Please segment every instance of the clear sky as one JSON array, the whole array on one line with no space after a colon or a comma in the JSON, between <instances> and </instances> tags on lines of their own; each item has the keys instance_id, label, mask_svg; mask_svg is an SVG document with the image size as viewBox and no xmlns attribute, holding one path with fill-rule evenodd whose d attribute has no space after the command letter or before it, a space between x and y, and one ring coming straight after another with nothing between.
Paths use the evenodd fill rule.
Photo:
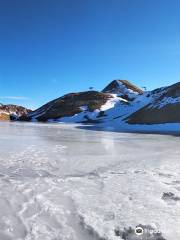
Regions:
<instances>
[{"instance_id":1,"label":"clear sky","mask_svg":"<svg viewBox=\"0 0 180 240\"><path fill-rule=\"evenodd\" d=\"M150 89L180 81L180 0L175 0L0 0L0 103L13 103L34 108L38 107L50 100L69 92L88 90L91 85L99 91L113 79L127 79L141 87L145 86Z\"/></svg>"}]
</instances>

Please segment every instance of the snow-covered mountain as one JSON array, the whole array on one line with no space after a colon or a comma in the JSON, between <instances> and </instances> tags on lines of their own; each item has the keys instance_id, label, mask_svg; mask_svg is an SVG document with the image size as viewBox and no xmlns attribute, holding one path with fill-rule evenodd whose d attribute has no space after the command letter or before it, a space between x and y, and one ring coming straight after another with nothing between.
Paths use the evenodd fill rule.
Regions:
<instances>
[{"instance_id":1,"label":"snow-covered mountain","mask_svg":"<svg viewBox=\"0 0 180 240\"><path fill-rule=\"evenodd\" d=\"M0 120L6 120L15 119L23 115L26 115L32 111L28 109L21 106L14 105L10 104L6 105L0 104Z\"/></svg>"},{"instance_id":2,"label":"snow-covered mountain","mask_svg":"<svg viewBox=\"0 0 180 240\"><path fill-rule=\"evenodd\" d=\"M118 127L123 126L123 124L129 125L140 124L150 124L173 123L180 123L180 82L168 87L164 87L151 91L144 91L132 84L126 80L114 80L101 91L103 92L91 91L76 93L71 93L50 102L36 110L27 114L26 116L21 116L19 120L37 121L60 122L90 123L94 123L105 126L113 126Z\"/></svg>"},{"instance_id":3,"label":"snow-covered mountain","mask_svg":"<svg viewBox=\"0 0 180 240\"><path fill-rule=\"evenodd\" d=\"M67 94L44 105L38 109L30 113L25 116L21 116L18 120L39 121L78 122L90 122L99 123L103 121L106 121L110 118L117 115L126 113L134 111L134 104L132 104L137 98L143 96L143 91L139 88L129 82L125 80L114 80L106 87L101 92L93 91L74 93ZM139 104L137 100L137 104L139 109Z\"/></svg>"}]
</instances>

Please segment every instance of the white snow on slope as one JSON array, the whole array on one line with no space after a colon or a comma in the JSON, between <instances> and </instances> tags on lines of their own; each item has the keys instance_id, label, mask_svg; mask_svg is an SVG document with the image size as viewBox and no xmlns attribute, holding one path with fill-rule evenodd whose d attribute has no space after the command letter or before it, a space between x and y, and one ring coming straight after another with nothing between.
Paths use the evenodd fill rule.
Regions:
<instances>
[{"instance_id":1,"label":"white snow on slope","mask_svg":"<svg viewBox=\"0 0 180 240\"><path fill-rule=\"evenodd\" d=\"M111 98L103 105L102 105L100 109L97 109L92 112L88 111L88 107L86 106L81 106L81 109L84 111L73 116L69 117L63 117L56 120L51 119L47 122L65 122L76 123L87 120L85 117L85 116L92 120L96 120L99 118L97 118L100 112L101 111L105 111L105 112L110 109L112 109L121 102L122 103L127 103L127 101L119 97L118 98L116 94L112 94L112 98Z\"/></svg>"},{"instance_id":2,"label":"white snow on slope","mask_svg":"<svg viewBox=\"0 0 180 240\"><path fill-rule=\"evenodd\" d=\"M100 110L103 111L105 111L110 109L116 106L116 104L118 104L120 102L127 103L128 101L120 97L119 97L115 94L111 94L112 96L113 97L109 99L105 104L101 106Z\"/></svg>"},{"instance_id":3,"label":"white snow on slope","mask_svg":"<svg viewBox=\"0 0 180 240\"><path fill-rule=\"evenodd\" d=\"M50 119L49 122L63 122L68 123L68 122L72 123L76 123L81 122L87 120L85 116L92 120L109 121L113 120L114 118L123 117L123 119L126 115L126 117L136 111L140 108L146 105L152 101L152 97L145 97L150 93L146 93L138 96L133 102L129 102L126 100L120 97L116 94L111 94L112 98L107 101L104 105L102 105L100 109L97 109L92 112L89 112L86 106L82 106L81 109L82 107L83 112L80 113L70 117L64 117L56 120ZM99 114L102 110L104 112L104 116L100 117L99 118Z\"/></svg>"},{"instance_id":4,"label":"white snow on slope","mask_svg":"<svg viewBox=\"0 0 180 240\"><path fill-rule=\"evenodd\" d=\"M130 98L132 98L136 97L139 93L135 91L131 90L133 89L126 88L128 87L121 82L120 81L116 81L118 86L118 88L117 88L115 93L120 94L121 97L122 93L126 95Z\"/></svg>"},{"instance_id":5,"label":"white snow on slope","mask_svg":"<svg viewBox=\"0 0 180 240\"><path fill-rule=\"evenodd\" d=\"M163 99L152 106L154 108L158 108L159 109L165 107L167 105L171 104L175 104L180 103L180 97L173 98L171 97L164 97Z\"/></svg>"},{"instance_id":6,"label":"white snow on slope","mask_svg":"<svg viewBox=\"0 0 180 240\"><path fill-rule=\"evenodd\" d=\"M175 240L180 239L180 215L179 211L180 203L180 164L179 160L180 150L180 144L177 137L147 134L107 132L86 130L84 126L78 125L18 123L0 123L0 144L1 148L0 163L0 239L5 240L94 240L123 240L123 234L126 234L126 240L137 240L134 231L136 225L150 226L155 230L160 231L165 240ZM156 240L159 238L151 235L148 240ZM129 227L133 228L133 232L128 232Z\"/></svg>"}]
</instances>

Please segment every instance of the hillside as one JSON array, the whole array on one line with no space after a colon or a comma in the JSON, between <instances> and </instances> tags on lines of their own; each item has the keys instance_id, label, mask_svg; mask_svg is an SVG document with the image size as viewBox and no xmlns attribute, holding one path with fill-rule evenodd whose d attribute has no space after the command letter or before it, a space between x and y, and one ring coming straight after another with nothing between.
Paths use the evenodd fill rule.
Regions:
<instances>
[{"instance_id":1,"label":"hillside","mask_svg":"<svg viewBox=\"0 0 180 240\"><path fill-rule=\"evenodd\" d=\"M127 122L131 124L150 124L175 123L179 123L180 121L180 83L177 83L173 85L168 87L167 87L154 90L151 94L152 100L149 104L139 110L131 115L128 119Z\"/></svg>"},{"instance_id":2,"label":"hillside","mask_svg":"<svg viewBox=\"0 0 180 240\"><path fill-rule=\"evenodd\" d=\"M86 91L88 92L71 93L63 96L48 103L36 110L30 113L26 116L25 117L23 116L18 119L23 120L44 121L61 121L61 118L66 117L71 117L76 116L82 113L83 112L88 112L92 114L98 109L110 99L113 97L110 94L97 92L98 91Z\"/></svg>"},{"instance_id":3,"label":"hillside","mask_svg":"<svg viewBox=\"0 0 180 240\"><path fill-rule=\"evenodd\" d=\"M6 105L0 104L0 120L5 120L16 119L20 117L21 116L26 115L31 112L31 110L24 107L10 104Z\"/></svg>"}]
</instances>

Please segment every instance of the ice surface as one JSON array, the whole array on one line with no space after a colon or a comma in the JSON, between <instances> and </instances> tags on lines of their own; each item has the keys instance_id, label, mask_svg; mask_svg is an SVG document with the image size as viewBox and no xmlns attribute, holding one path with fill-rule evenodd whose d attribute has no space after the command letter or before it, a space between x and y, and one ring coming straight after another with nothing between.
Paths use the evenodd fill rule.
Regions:
<instances>
[{"instance_id":1,"label":"ice surface","mask_svg":"<svg viewBox=\"0 0 180 240\"><path fill-rule=\"evenodd\" d=\"M122 133L82 129L77 125L25 123L10 123L0 123L0 235L0 240L108 240L117 240L121 239L130 240L142 239L151 240L175 240L180 239L180 163L179 159L180 153L180 144L179 137L174 136L131 133ZM138 237L134 232L135 226L142 226L146 231L145 235ZM157 230L161 233L156 234Z\"/></svg>"}]
</instances>

